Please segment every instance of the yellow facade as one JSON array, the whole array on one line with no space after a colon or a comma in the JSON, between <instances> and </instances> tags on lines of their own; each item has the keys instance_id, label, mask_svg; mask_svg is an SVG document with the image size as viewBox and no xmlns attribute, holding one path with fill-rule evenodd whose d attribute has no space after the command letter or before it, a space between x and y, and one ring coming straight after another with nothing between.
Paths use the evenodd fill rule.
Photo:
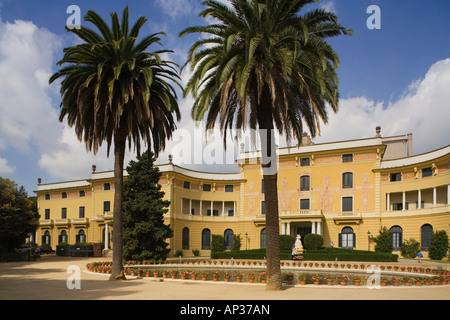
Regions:
<instances>
[{"instance_id":1,"label":"yellow facade","mask_svg":"<svg viewBox=\"0 0 450 320\"><path fill-rule=\"evenodd\" d=\"M409 149L405 154L405 147L411 144L411 135L385 138L378 135L374 138L346 141L315 145L305 136L300 147L282 148L278 149L278 192L280 223L280 233L294 235L299 234L318 233L324 237L325 245L366 250L374 245L369 242L369 234L375 237L384 225L392 232L394 248L398 251L402 241L413 238L421 242L424 249L428 246L430 231L444 230L450 233L450 146L421 155L412 156ZM265 247L265 233L264 194L259 152L241 152L237 160L240 172L231 174L207 173L189 170L170 163L158 166L162 174L160 181L166 199L172 202L164 220L174 230L174 237L169 240L172 255L176 250L183 250L183 256L193 256L192 249L200 250L202 256L210 255L210 240L212 234L225 235L226 245L231 245L232 235L241 235L241 249L252 249ZM41 216L40 225L36 235L38 243L49 243L53 248L62 241L72 244L77 241L96 242L105 242L112 229L113 186L113 172L93 172L91 179L50 184L40 184L37 191L39 212Z\"/></svg>"}]
</instances>

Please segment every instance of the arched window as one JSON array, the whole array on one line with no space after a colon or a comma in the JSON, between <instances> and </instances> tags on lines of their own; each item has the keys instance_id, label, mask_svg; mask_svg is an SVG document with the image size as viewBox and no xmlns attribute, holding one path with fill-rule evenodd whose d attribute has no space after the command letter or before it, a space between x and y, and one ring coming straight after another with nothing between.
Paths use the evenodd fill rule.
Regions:
<instances>
[{"instance_id":1,"label":"arched window","mask_svg":"<svg viewBox=\"0 0 450 320\"><path fill-rule=\"evenodd\" d=\"M233 230L229 229L226 229L224 233L224 249L227 250L231 250L233 247L233 240L234 234Z\"/></svg>"},{"instance_id":2,"label":"arched window","mask_svg":"<svg viewBox=\"0 0 450 320\"><path fill-rule=\"evenodd\" d=\"M345 172L347 173L343 173L342 178L342 188L353 188L353 173L349 172Z\"/></svg>"},{"instance_id":3,"label":"arched window","mask_svg":"<svg viewBox=\"0 0 450 320\"><path fill-rule=\"evenodd\" d=\"M355 235L353 229L350 227L344 227L339 235L339 247L346 249L353 249L355 246Z\"/></svg>"},{"instance_id":4,"label":"arched window","mask_svg":"<svg viewBox=\"0 0 450 320\"><path fill-rule=\"evenodd\" d=\"M68 241L67 232L64 230L62 230L58 238L58 244L63 243L67 243Z\"/></svg>"},{"instance_id":5,"label":"arched window","mask_svg":"<svg viewBox=\"0 0 450 320\"><path fill-rule=\"evenodd\" d=\"M396 251L401 250L402 240L402 228L398 226L394 226L390 229L390 233L392 237L392 247L394 251Z\"/></svg>"},{"instance_id":6,"label":"arched window","mask_svg":"<svg viewBox=\"0 0 450 320\"><path fill-rule=\"evenodd\" d=\"M182 231L182 249L184 250L188 250L189 248L189 228L185 227Z\"/></svg>"},{"instance_id":7,"label":"arched window","mask_svg":"<svg viewBox=\"0 0 450 320\"><path fill-rule=\"evenodd\" d=\"M433 233L433 228L430 224L426 224L421 227L421 250L428 250L430 246L431 242L431 238Z\"/></svg>"},{"instance_id":8,"label":"arched window","mask_svg":"<svg viewBox=\"0 0 450 320\"><path fill-rule=\"evenodd\" d=\"M260 248L266 248L266 230L265 228L261 230L260 244Z\"/></svg>"},{"instance_id":9,"label":"arched window","mask_svg":"<svg viewBox=\"0 0 450 320\"><path fill-rule=\"evenodd\" d=\"M86 241L86 236L84 230L80 230L76 236L76 243L85 243Z\"/></svg>"},{"instance_id":10,"label":"arched window","mask_svg":"<svg viewBox=\"0 0 450 320\"><path fill-rule=\"evenodd\" d=\"M43 236L42 237L41 242L42 240L42 244L46 244L50 245L51 243L51 238L50 233L47 229L47 231L45 231Z\"/></svg>"},{"instance_id":11,"label":"arched window","mask_svg":"<svg viewBox=\"0 0 450 320\"><path fill-rule=\"evenodd\" d=\"M210 250L211 248L211 233L209 229L203 229L202 232L201 240L202 242L202 250Z\"/></svg>"},{"instance_id":12,"label":"arched window","mask_svg":"<svg viewBox=\"0 0 450 320\"><path fill-rule=\"evenodd\" d=\"M310 176L305 175L300 177L300 191L309 191L310 189Z\"/></svg>"}]
</instances>

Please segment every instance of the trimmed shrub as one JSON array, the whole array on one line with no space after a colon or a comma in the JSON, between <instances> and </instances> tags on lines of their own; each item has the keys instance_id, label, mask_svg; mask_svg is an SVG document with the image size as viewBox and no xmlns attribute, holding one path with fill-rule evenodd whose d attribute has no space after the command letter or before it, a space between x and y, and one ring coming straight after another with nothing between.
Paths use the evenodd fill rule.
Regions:
<instances>
[{"instance_id":1,"label":"trimmed shrub","mask_svg":"<svg viewBox=\"0 0 450 320\"><path fill-rule=\"evenodd\" d=\"M315 250L320 249L323 245L324 241L322 236L317 234L307 234L304 239L305 249L310 250Z\"/></svg>"},{"instance_id":2,"label":"trimmed shrub","mask_svg":"<svg viewBox=\"0 0 450 320\"><path fill-rule=\"evenodd\" d=\"M429 252L429 257L434 260L442 260L446 255L449 248L449 238L447 232L444 230L440 230L442 231L437 231L432 234Z\"/></svg>"},{"instance_id":3,"label":"trimmed shrub","mask_svg":"<svg viewBox=\"0 0 450 320\"><path fill-rule=\"evenodd\" d=\"M224 237L221 235L217 235L213 234L212 236L211 247L211 254L224 251Z\"/></svg>"},{"instance_id":4,"label":"trimmed shrub","mask_svg":"<svg viewBox=\"0 0 450 320\"><path fill-rule=\"evenodd\" d=\"M279 236L280 246L280 250L292 250L292 248L294 245L295 241L295 237L294 237L290 235L281 235Z\"/></svg>"}]
</instances>

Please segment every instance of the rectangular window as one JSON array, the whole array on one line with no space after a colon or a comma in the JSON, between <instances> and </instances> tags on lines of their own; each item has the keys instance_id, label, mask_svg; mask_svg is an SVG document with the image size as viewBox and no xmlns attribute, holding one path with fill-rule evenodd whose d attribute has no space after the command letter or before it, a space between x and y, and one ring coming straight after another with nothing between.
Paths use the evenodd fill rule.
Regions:
<instances>
[{"instance_id":1,"label":"rectangular window","mask_svg":"<svg viewBox=\"0 0 450 320\"><path fill-rule=\"evenodd\" d=\"M111 190L111 187L110 183L104 183L104 190L106 190L104 191Z\"/></svg>"},{"instance_id":2,"label":"rectangular window","mask_svg":"<svg viewBox=\"0 0 450 320\"><path fill-rule=\"evenodd\" d=\"M185 189L190 189L190 182L188 181L184 181L183 186Z\"/></svg>"},{"instance_id":3,"label":"rectangular window","mask_svg":"<svg viewBox=\"0 0 450 320\"><path fill-rule=\"evenodd\" d=\"M50 218L50 209L45 209L45 220L49 220Z\"/></svg>"},{"instance_id":4,"label":"rectangular window","mask_svg":"<svg viewBox=\"0 0 450 320\"><path fill-rule=\"evenodd\" d=\"M301 158L300 161L300 166L310 166L310 158Z\"/></svg>"},{"instance_id":5,"label":"rectangular window","mask_svg":"<svg viewBox=\"0 0 450 320\"><path fill-rule=\"evenodd\" d=\"M343 173L343 188L353 188L353 173L349 172L345 173Z\"/></svg>"},{"instance_id":6,"label":"rectangular window","mask_svg":"<svg viewBox=\"0 0 450 320\"><path fill-rule=\"evenodd\" d=\"M62 192L62 194L61 194L63 199L66 199L67 197L67 193L66 192Z\"/></svg>"},{"instance_id":7,"label":"rectangular window","mask_svg":"<svg viewBox=\"0 0 450 320\"><path fill-rule=\"evenodd\" d=\"M263 180L262 178L261 183L261 193L264 194L265 192L264 178Z\"/></svg>"},{"instance_id":8,"label":"rectangular window","mask_svg":"<svg viewBox=\"0 0 450 320\"><path fill-rule=\"evenodd\" d=\"M203 191L205 191L210 192L211 190L211 184L204 184L203 187Z\"/></svg>"},{"instance_id":9,"label":"rectangular window","mask_svg":"<svg viewBox=\"0 0 450 320\"><path fill-rule=\"evenodd\" d=\"M225 192L233 192L234 190L234 186L232 185L225 185Z\"/></svg>"},{"instance_id":10,"label":"rectangular window","mask_svg":"<svg viewBox=\"0 0 450 320\"><path fill-rule=\"evenodd\" d=\"M300 209L303 210L309 210L310 208L310 199L300 199Z\"/></svg>"},{"instance_id":11,"label":"rectangular window","mask_svg":"<svg viewBox=\"0 0 450 320\"><path fill-rule=\"evenodd\" d=\"M85 191L84 190L80 190L79 193L79 197L85 197Z\"/></svg>"},{"instance_id":12,"label":"rectangular window","mask_svg":"<svg viewBox=\"0 0 450 320\"><path fill-rule=\"evenodd\" d=\"M261 201L261 214L264 215L266 214L266 206L265 201Z\"/></svg>"},{"instance_id":13,"label":"rectangular window","mask_svg":"<svg viewBox=\"0 0 450 320\"><path fill-rule=\"evenodd\" d=\"M48 194L45 194L45 200L50 200L50 194L46 193Z\"/></svg>"},{"instance_id":14,"label":"rectangular window","mask_svg":"<svg viewBox=\"0 0 450 320\"><path fill-rule=\"evenodd\" d=\"M343 197L342 200L342 211L345 212L352 212L353 210L353 197Z\"/></svg>"},{"instance_id":15,"label":"rectangular window","mask_svg":"<svg viewBox=\"0 0 450 320\"><path fill-rule=\"evenodd\" d=\"M104 201L103 211L105 212L109 212L110 210L110 201Z\"/></svg>"},{"instance_id":16,"label":"rectangular window","mask_svg":"<svg viewBox=\"0 0 450 320\"><path fill-rule=\"evenodd\" d=\"M191 208L191 215L195 215L195 209L193 208Z\"/></svg>"},{"instance_id":17,"label":"rectangular window","mask_svg":"<svg viewBox=\"0 0 450 320\"><path fill-rule=\"evenodd\" d=\"M399 211L403 210L403 203L393 203L393 211ZM408 210L409 208L409 204L407 201L405 204L405 210Z\"/></svg>"},{"instance_id":18,"label":"rectangular window","mask_svg":"<svg viewBox=\"0 0 450 320\"><path fill-rule=\"evenodd\" d=\"M217 210L213 210L213 216L219 216L219 211ZM211 211L209 208L207 211L207 216L211 216Z\"/></svg>"},{"instance_id":19,"label":"rectangular window","mask_svg":"<svg viewBox=\"0 0 450 320\"><path fill-rule=\"evenodd\" d=\"M393 173L391 174L390 175L390 181L393 182L397 181L401 181L401 173Z\"/></svg>"},{"instance_id":20,"label":"rectangular window","mask_svg":"<svg viewBox=\"0 0 450 320\"><path fill-rule=\"evenodd\" d=\"M234 210L228 210L228 216L234 216Z\"/></svg>"},{"instance_id":21,"label":"rectangular window","mask_svg":"<svg viewBox=\"0 0 450 320\"><path fill-rule=\"evenodd\" d=\"M422 169L422 177L425 177L432 176L432 168L430 167L428 168L426 168Z\"/></svg>"},{"instance_id":22,"label":"rectangular window","mask_svg":"<svg viewBox=\"0 0 450 320\"><path fill-rule=\"evenodd\" d=\"M85 216L85 208L84 206L80 206L79 209L79 218L84 218Z\"/></svg>"},{"instance_id":23,"label":"rectangular window","mask_svg":"<svg viewBox=\"0 0 450 320\"><path fill-rule=\"evenodd\" d=\"M303 191L309 191L310 189L310 176L302 176L300 179L300 190Z\"/></svg>"},{"instance_id":24,"label":"rectangular window","mask_svg":"<svg viewBox=\"0 0 450 320\"><path fill-rule=\"evenodd\" d=\"M342 162L344 163L349 162L353 162L353 154L344 154L342 157Z\"/></svg>"},{"instance_id":25,"label":"rectangular window","mask_svg":"<svg viewBox=\"0 0 450 320\"><path fill-rule=\"evenodd\" d=\"M67 219L67 208L61 208L61 219Z\"/></svg>"}]
</instances>

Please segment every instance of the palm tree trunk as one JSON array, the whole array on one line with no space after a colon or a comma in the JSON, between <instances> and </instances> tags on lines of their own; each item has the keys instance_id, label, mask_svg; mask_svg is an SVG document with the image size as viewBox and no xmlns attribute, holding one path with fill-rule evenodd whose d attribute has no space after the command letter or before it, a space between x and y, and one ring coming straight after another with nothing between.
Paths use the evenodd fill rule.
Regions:
<instances>
[{"instance_id":1,"label":"palm tree trunk","mask_svg":"<svg viewBox=\"0 0 450 320\"><path fill-rule=\"evenodd\" d=\"M258 112L258 122L260 130L261 147L262 155L262 166L265 190L266 218L266 231L267 243L266 247L267 263L267 281L266 290L273 291L282 290L282 284L280 262L279 225L277 174L277 167L276 146L275 144L271 102L269 90L266 84L262 95L260 112Z\"/></svg>"},{"instance_id":2,"label":"palm tree trunk","mask_svg":"<svg viewBox=\"0 0 450 320\"><path fill-rule=\"evenodd\" d=\"M112 271L109 280L127 280L124 274L123 261L123 246L122 223L122 214L123 192L123 173L124 157L126 141L125 139L115 139L115 154L114 177L114 194L113 229L113 258Z\"/></svg>"}]
</instances>

